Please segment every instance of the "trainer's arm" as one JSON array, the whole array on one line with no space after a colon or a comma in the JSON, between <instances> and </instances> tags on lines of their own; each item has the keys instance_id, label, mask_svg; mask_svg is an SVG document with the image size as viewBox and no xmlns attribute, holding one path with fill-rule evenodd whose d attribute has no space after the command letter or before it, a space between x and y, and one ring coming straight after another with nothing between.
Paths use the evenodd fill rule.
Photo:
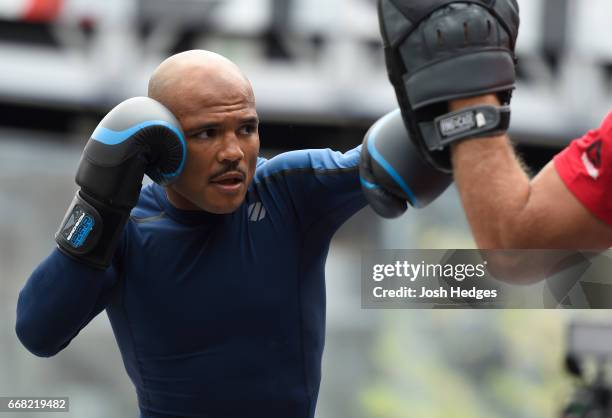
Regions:
<instances>
[{"instance_id":1,"label":"trainer's arm","mask_svg":"<svg viewBox=\"0 0 612 418\"><path fill-rule=\"evenodd\" d=\"M36 268L20 292L17 307L16 333L22 343L29 351L38 356L45 357L53 356L67 346L83 327L105 308L117 282L117 273L114 265L105 270L96 269L71 259L56 249Z\"/></svg>"},{"instance_id":2,"label":"trainer's arm","mask_svg":"<svg viewBox=\"0 0 612 418\"><path fill-rule=\"evenodd\" d=\"M452 152L455 179L466 214L478 246L485 249L554 248L584 249L589 248L603 249L612 246L612 228L591 214L564 185L551 162L530 182L517 158L507 135L496 137L462 141L453 147ZM452 101L450 109L454 110L477 104L499 104L495 95Z\"/></svg>"}]
</instances>

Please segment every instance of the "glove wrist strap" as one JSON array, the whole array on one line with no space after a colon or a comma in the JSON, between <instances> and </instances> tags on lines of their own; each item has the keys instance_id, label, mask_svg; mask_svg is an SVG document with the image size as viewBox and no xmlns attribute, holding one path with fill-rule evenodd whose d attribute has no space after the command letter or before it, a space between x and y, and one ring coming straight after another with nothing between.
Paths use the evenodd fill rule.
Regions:
<instances>
[{"instance_id":1,"label":"glove wrist strap","mask_svg":"<svg viewBox=\"0 0 612 418\"><path fill-rule=\"evenodd\" d=\"M487 105L482 105L466 108L437 117L433 122L424 122L419 124L428 149L431 151L438 151L447 148L450 144L465 139L500 135L505 133L509 127L511 110L509 106L503 106L499 107Z\"/></svg>"},{"instance_id":2,"label":"glove wrist strap","mask_svg":"<svg viewBox=\"0 0 612 418\"><path fill-rule=\"evenodd\" d=\"M129 216L129 209L116 208L103 203L81 190L75 196L55 237L58 246L61 251L72 258L96 268L103 269L107 268L111 263L118 241Z\"/></svg>"}]
</instances>

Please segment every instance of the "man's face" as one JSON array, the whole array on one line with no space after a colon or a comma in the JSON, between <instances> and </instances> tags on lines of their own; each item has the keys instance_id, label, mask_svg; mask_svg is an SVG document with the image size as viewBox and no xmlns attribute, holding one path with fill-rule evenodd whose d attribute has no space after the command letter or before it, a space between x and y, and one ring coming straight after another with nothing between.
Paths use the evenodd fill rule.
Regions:
<instances>
[{"instance_id":1,"label":"man's face","mask_svg":"<svg viewBox=\"0 0 612 418\"><path fill-rule=\"evenodd\" d=\"M176 206L182 209L203 210L220 214L233 212L241 205L254 175L259 148L258 120L252 91L247 81L237 77L220 77L208 80L202 80L196 76L193 80L185 81L182 88L177 91L171 109L179 121L185 133L187 148L187 157L184 170L177 182L167 189L169 200Z\"/></svg>"}]
</instances>

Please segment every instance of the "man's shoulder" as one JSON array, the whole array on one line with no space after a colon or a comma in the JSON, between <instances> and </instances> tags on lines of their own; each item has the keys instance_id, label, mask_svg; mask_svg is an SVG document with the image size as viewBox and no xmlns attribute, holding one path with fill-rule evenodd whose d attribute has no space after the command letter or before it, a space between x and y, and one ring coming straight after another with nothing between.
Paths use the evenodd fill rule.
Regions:
<instances>
[{"instance_id":1,"label":"man's shoulder","mask_svg":"<svg viewBox=\"0 0 612 418\"><path fill-rule=\"evenodd\" d=\"M295 150L278 154L269 159L259 157L257 163L254 180L256 183L269 177L283 175L292 170L299 169L303 169L308 167L308 160L307 155L309 150Z\"/></svg>"},{"instance_id":2,"label":"man's shoulder","mask_svg":"<svg viewBox=\"0 0 612 418\"><path fill-rule=\"evenodd\" d=\"M345 169L353 169L358 167L361 145L344 153L327 148L323 149L307 149L290 151L279 154L268 160L264 159L258 160L255 178L255 183L269 177L287 175L297 173L310 173L333 172Z\"/></svg>"}]
</instances>

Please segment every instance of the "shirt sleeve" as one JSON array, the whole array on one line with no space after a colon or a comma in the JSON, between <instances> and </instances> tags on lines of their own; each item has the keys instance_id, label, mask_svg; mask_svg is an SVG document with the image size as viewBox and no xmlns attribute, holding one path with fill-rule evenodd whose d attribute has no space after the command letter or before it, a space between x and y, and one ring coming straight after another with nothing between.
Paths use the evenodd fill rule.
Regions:
<instances>
[{"instance_id":1,"label":"shirt sleeve","mask_svg":"<svg viewBox=\"0 0 612 418\"><path fill-rule=\"evenodd\" d=\"M312 149L287 152L266 161L259 166L255 178L255 185L266 185L276 199L289 199L296 216L305 230L320 225L326 225L327 229L334 231L351 216L366 205L366 201L361 190L358 165L360 157L361 145L345 153L324 149Z\"/></svg>"},{"instance_id":2,"label":"shirt sleeve","mask_svg":"<svg viewBox=\"0 0 612 418\"><path fill-rule=\"evenodd\" d=\"M53 356L66 347L79 332L83 328L106 307L117 284L119 275L116 259L108 269L102 271L76 261L70 258L56 248L34 271L20 292L17 305L16 333L21 342L29 351L38 356L45 357Z\"/></svg>"},{"instance_id":3,"label":"shirt sleeve","mask_svg":"<svg viewBox=\"0 0 612 418\"><path fill-rule=\"evenodd\" d=\"M612 195L609 190L612 186L612 113L609 113L598 129L592 130L582 137L571 142L569 146L559 153L554 159L554 166L561 179L573 195L595 216L607 223L612 225Z\"/></svg>"}]
</instances>

